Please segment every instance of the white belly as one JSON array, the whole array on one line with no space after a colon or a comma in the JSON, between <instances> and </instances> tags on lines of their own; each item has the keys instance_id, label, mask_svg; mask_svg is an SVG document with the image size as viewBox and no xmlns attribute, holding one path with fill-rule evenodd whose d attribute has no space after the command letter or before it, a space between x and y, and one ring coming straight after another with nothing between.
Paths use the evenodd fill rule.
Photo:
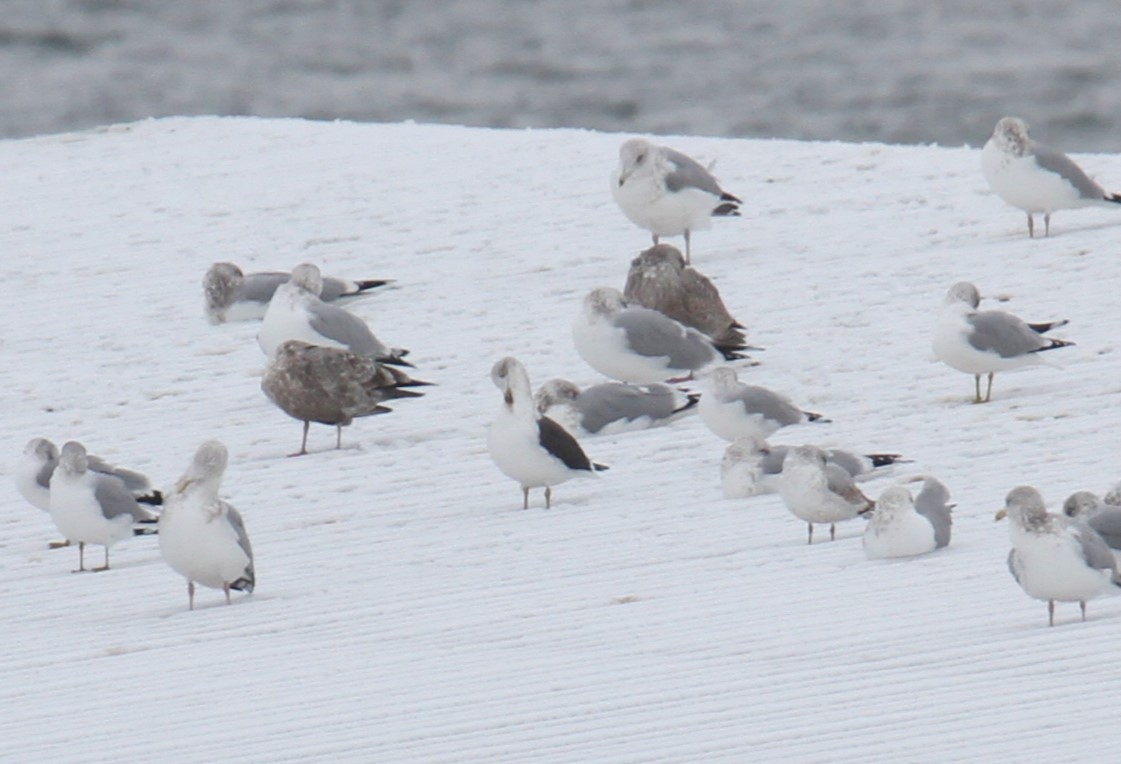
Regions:
<instances>
[{"instance_id":1,"label":"white belly","mask_svg":"<svg viewBox=\"0 0 1121 764\"><path fill-rule=\"evenodd\" d=\"M132 535L133 517L127 513L111 519L105 518L99 505L90 491L85 488L85 481L67 479L57 471L51 485L50 514L58 529L67 539L73 542L110 546Z\"/></svg>"},{"instance_id":2,"label":"white belly","mask_svg":"<svg viewBox=\"0 0 1121 764\"><path fill-rule=\"evenodd\" d=\"M1029 213L1045 213L1084 206L1093 202L1081 199L1077 189L1058 174L1039 167L1034 157L1009 157L989 143L982 152L982 170L992 190L1006 203Z\"/></svg>"},{"instance_id":3,"label":"white belly","mask_svg":"<svg viewBox=\"0 0 1121 764\"><path fill-rule=\"evenodd\" d=\"M207 511L192 507L172 505L164 510L159 522L159 543L161 554L170 567L185 578L211 588L219 589L241 577L250 561L238 543L236 531L222 517L209 522Z\"/></svg>"},{"instance_id":4,"label":"white belly","mask_svg":"<svg viewBox=\"0 0 1121 764\"><path fill-rule=\"evenodd\" d=\"M926 519L914 512L909 512L885 522L880 518L873 516L863 535L863 545L867 556L872 559L906 557L929 553L937 548L932 525Z\"/></svg>"},{"instance_id":5,"label":"white belly","mask_svg":"<svg viewBox=\"0 0 1121 764\"><path fill-rule=\"evenodd\" d=\"M593 369L613 379L634 384L649 384L663 381L672 376L675 371L669 367L669 359L665 356L644 356L636 353L627 346L625 332L605 321L589 321L582 314L573 325L573 339L577 352Z\"/></svg>"},{"instance_id":6,"label":"white belly","mask_svg":"<svg viewBox=\"0 0 1121 764\"><path fill-rule=\"evenodd\" d=\"M734 441L741 438L754 437L763 441L779 429L778 423L758 414L749 414L739 401L727 402L720 401L712 392L705 392L701 396L698 406L698 413L708 428L719 437L728 441Z\"/></svg>"},{"instance_id":7,"label":"white belly","mask_svg":"<svg viewBox=\"0 0 1121 764\"><path fill-rule=\"evenodd\" d=\"M488 432L487 443L489 452L496 465L504 474L518 482L524 489L557 485L570 479L574 474L562 461L551 455L540 445L537 421L514 416L503 405Z\"/></svg>"}]
</instances>

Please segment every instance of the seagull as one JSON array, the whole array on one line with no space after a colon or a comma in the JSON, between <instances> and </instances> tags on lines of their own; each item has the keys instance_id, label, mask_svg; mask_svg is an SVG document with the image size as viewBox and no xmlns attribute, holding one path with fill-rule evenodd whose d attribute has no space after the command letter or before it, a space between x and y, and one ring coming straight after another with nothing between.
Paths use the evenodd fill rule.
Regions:
<instances>
[{"instance_id":1,"label":"seagull","mask_svg":"<svg viewBox=\"0 0 1121 764\"><path fill-rule=\"evenodd\" d=\"M851 475L839 466L829 464L825 452L813 445L801 445L789 450L785 459L780 490L780 494L787 508L797 517L808 523L808 543L812 544L813 524L830 523L830 540L835 539L835 523L872 512L874 503L857 488Z\"/></svg>"},{"instance_id":2,"label":"seagull","mask_svg":"<svg viewBox=\"0 0 1121 764\"><path fill-rule=\"evenodd\" d=\"M1027 124L1019 118L1007 116L997 122L993 134L984 147L981 157L982 171L990 187L1003 201L1027 213L1029 237L1034 237L1033 213L1042 213L1044 217L1045 236L1049 236L1050 217L1054 211L1092 206L1112 206L1121 204L1121 195L1107 192L1093 180L1065 154L1036 142L1029 137Z\"/></svg>"},{"instance_id":3,"label":"seagull","mask_svg":"<svg viewBox=\"0 0 1121 764\"><path fill-rule=\"evenodd\" d=\"M607 430L613 432L629 429L640 429L668 422L696 405L700 396L696 394L680 395L671 386L655 383L642 387L615 382L598 384L582 390L572 381L561 379L553 379L542 385L535 396L538 414L548 415L571 432L593 434Z\"/></svg>"},{"instance_id":4,"label":"seagull","mask_svg":"<svg viewBox=\"0 0 1121 764\"><path fill-rule=\"evenodd\" d=\"M1121 507L1098 498L1094 493L1087 491L1078 491L1067 498L1063 505L1063 513L1067 518L1084 522L1097 532L1111 549L1121 550Z\"/></svg>"},{"instance_id":5,"label":"seagull","mask_svg":"<svg viewBox=\"0 0 1121 764\"><path fill-rule=\"evenodd\" d=\"M581 311L573 325L573 338L577 352L593 369L616 380L637 384L646 384L664 381L676 374L686 374L688 379L695 372L721 359L732 360L744 358L735 349L719 345L698 330L687 327L657 311L638 306L628 306L619 291L610 287L600 287L589 293L584 299Z\"/></svg>"},{"instance_id":6,"label":"seagull","mask_svg":"<svg viewBox=\"0 0 1121 764\"><path fill-rule=\"evenodd\" d=\"M1055 602L1079 602L1083 621L1085 621L1087 601L1104 593L1110 585L1121 586L1116 562L1109 548L1096 531L1084 523L1048 513L1040 493L1031 486L1018 486L1007 495L1004 508L995 515L998 521L1008 516L1012 548L1008 556L1008 567L1016 581L1030 597L1048 602L1049 625L1053 627Z\"/></svg>"},{"instance_id":7,"label":"seagull","mask_svg":"<svg viewBox=\"0 0 1121 764\"><path fill-rule=\"evenodd\" d=\"M739 381L736 371L732 367L723 366L712 371L710 389L702 395L698 408L702 420L709 429L720 438L730 441L746 437L767 438L780 428L805 421L826 423L830 421L819 414L802 410L784 396L763 387L747 385Z\"/></svg>"},{"instance_id":8,"label":"seagull","mask_svg":"<svg viewBox=\"0 0 1121 764\"><path fill-rule=\"evenodd\" d=\"M424 394L406 388L432 384L413 379L402 371L346 350L309 344L298 340L282 342L266 369L260 384L265 395L283 411L304 424L301 450L292 456L306 455L306 443L310 422L337 426L336 449L341 448L341 429L352 422L354 418L391 412L379 403L387 399L419 397Z\"/></svg>"},{"instance_id":9,"label":"seagull","mask_svg":"<svg viewBox=\"0 0 1121 764\"><path fill-rule=\"evenodd\" d=\"M293 269L291 280L277 288L265 314L258 336L258 342L264 352L271 357L285 340L294 339L321 346L346 349L358 355L394 365L412 366L403 359L408 350L389 348L376 338L362 319L336 306L325 303L317 296L321 290L322 280L318 269L315 265L304 263Z\"/></svg>"},{"instance_id":10,"label":"seagull","mask_svg":"<svg viewBox=\"0 0 1121 764\"><path fill-rule=\"evenodd\" d=\"M109 570L109 548L124 538L155 533L156 516L137 502L121 479L89 470L86 450L79 442L70 441L63 445L56 468L50 482L50 514L57 528L66 538L79 543L79 569L73 572L84 572L84 545L89 544L103 545L105 549L105 565L93 571Z\"/></svg>"},{"instance_id":11,"label":"seagull","mask_svg":"<svg viewBox=\"0 0 1121 764\"><path fill-rule=\"evenodd\" d=\"M578 475L589 475L608 469L605 465L594 463L588 458L574 437L558 423L546 416L541 416L535 408L529 378L524 366L514 357L506 357L494 363L490 378L503 394L503 403L488 433L487 444L491 458L502 472L520 483L523 493L523 509L528 509L530 488L545 487L545 507L550 509L552 487Z\"/></svg>"},{"instance_id":12,"label":"seagull","mask_svg":"<svg viewBox=\"0 0 1121 764\"><path fill-rule=\"evenodd\" d=\"M784 461L790 447L785 445L771 445L764 439L755 435L748 435L735 440L726 447L721 464L721 481L724 498L744 498L767 492L779 491ZM839 449L825 448L827 462L847 471L855 480L865 477L877 469L906 461L900 454L877 453L873 454L859 454Z\"/></svg>"},{"instance_id":13,"label":"seagull","mask_svg":"<svg viewBox=\"0 0 1121 764\"><path fill-rule=\"evenodd\" d=\"M222 443L212 440L203 443L196 452L191 463L170 494L159 519L159 544L162 557L172 569L187 579L189 609L194 610L195 583L223 591L229 605L231 589L252 593L255 586L253 554L243 520L238 510L217 495L228 461L228 451Z\"/></svg>"},{"instance_id":14,"label":"seagull","mask_svg":"<svg viewBox=\"0 0 1121 764\"><path fill-rule=\"evenodd\" d=\"M748 348L743 326L727 310L717 289L707 277L686 264L679 250L667 244L656 244L632 260L622 296L627 303L656 310L685 325L701 331L721 346L743 350Z\"/></svg>"},{"instance_id":15,"label":"seagull","mask_svg":"<svg viewBox=\"0 0 1121 764\"><path fill-rule=\"evenodd\" d=\"M685 262L690 263L690 239L692 231L710 228L712 216L739 216L741 200L722 189L710 172L693 159L671 148L654 145L642 138L631 138L620 146L620 166L613 176L612 191L614 199L629 220L652 232L654 245L659 243L659 237L684 235L686 249Z\"/></svg>"},{"instance_id":16,"label":"seagull","mask_svg":"<svg viewBox=\"0 0 1121 764\"><path fill-rule=\"evenodd\" d=\"M953 504L948 504L949 492L941 482L932 477L919 477L925 483L917 498L913 499L909 490L904 486L892 486L884 490L877 500L870 520L863 533L863 546L868 559L907 557L925 554L949 545L951 534Z\"/></svg>"},{"instance_id":17,"label":"seagull","mask_svg":"<svg viewBox=\"0 0 1121 764\"><path fill-rule=\"evenodd\" d=\"M269 303L277 288L290 280L290 272L268 271L245 274L238 265L227 262L216 262L210 267L204 276L203 285L208 320L213 324L264 318ZM394 284L393 280L348 280L331 277L323 277L321 291L317 296L326 303L342 298L360 296L378 287Z\"/></svg>"},{"instance_id":18,"label":"seagull","mask_svg":"<svg viewBox=\"0 0 1121 764\"><path fill-rule=\"evenodd\" d=\"M976 392L974 403L990 402L994 372L1047 363L1040 354L1044 351L1070 346L1073 342L1043 337L1042 332L1064 325L1066 321L1035 324L1029 324L1017 317L1001 311L978 311L979 293L975 286L967 282L958 282L948 290L934 333L933 342L934 353L939 360L957 370L974 375ZM988 374L988 387L985 397L981 398L980 385L983 374Z\"/></svg>"}]
</instances>

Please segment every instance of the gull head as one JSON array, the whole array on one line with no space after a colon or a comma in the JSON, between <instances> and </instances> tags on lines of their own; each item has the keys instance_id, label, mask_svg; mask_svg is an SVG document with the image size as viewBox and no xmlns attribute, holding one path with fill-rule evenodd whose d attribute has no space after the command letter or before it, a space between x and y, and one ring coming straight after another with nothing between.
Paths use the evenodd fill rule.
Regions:
<instances>
[{"instance_id":1,"label":"gull head","mask_svg":"<svg viewBox=\"0 0 1121 764\"><path fill-rule=\"evenodd\" d=\"M1063 514L1067 517L1073 519L1087 520L1097 514L1102 508L1102 502L1094 493L1087 491L1079 491L1074 493L1066 499L1063 505Z\"/></svg>"},{"instance_id":2,"label":"gull head","mask_svg":"<svg viewBox=\"0 0 1121 764\"><path fill-rule=\"evenodd\" d=\"M225 472L228 462L228 450L222 443L216 440L209 440L200 445L192 459L191 463L178 483L176 487L177 492L182 493L193 485L206 482L219 481Z\"/></svg>"},{"instance_id":3,"label":"gull head","mask_svg":"<svg viewBox=\"0 0 1121 764\"><path fill-rule=\"evenodd\" d=\"M618 178L618 185L622 186L631 175L642 168L652 165L654 152L653 147L649 142L641 138L633 138L624 142L619 149L620 163Z\"/></svg>"},{"instance_id":4,"label":"gull head","mask_svg":"<svg viewBox=\"0 0 1121 764\"><path fill-rule=\"evenodd\" d=\"M656 269L665 269L671 272L681 272L685 267L685 259L679 250L671 245L665 244L656 244L639 254L631 263L631 268Z\"/></svg>"},{"instance_id":5,"label":"gull head","mask_svg":"<svg viewBox=\"0 0 1121 764\"><path fill-rule=\"evenodd\" d=\"M59 453L57 448L50 440L43 438L33 438L27 444L24 449L24 454L40 464L44 464L58 459Z\"/></svg>"},{"instance_id":6,"label":"gull head","mask_svg":"<svg viewBox=\"0 0 1121 764\"><path fill-rule=\"evenodd\" d=\"M733 391L740 383L735 369L729 366L720 366L711 371L710 382L712 393L718 397L721 397Z\"/></svg>"},{"instance_id":7,"label":"gull head","mask_svg":"<svg viewBox=\"0 0 1121 764\"><path fill-rule=\"evenodd\" d=\"M584 308L586 313L591 316L609 317L617 314L627 307L627 305L620 291L611 287L600 287L591 291L584 299Z\"/></svg>"},{"instance_id":8,"label":"gull head","mask_svg":"<svg viewBox=\"0 0 1121 764\"><path fill-rule=\"evenodd\" d=\"M1006 116L999 120L994 129L992 139L1000 150L1014 156L1023 156L1028 153L1029 143L1028 126L1021 118Z\"/></svg>"},{"instance_id":9,"label":"gull head","mask_svg":"<svg viewBox=\"0 0 1121 764\"><path fill-rule=\"evenodd\" d=\"M944 305L952 305L958 303L965 303L974 309L978 308L981 299L979 291L972 283L963 281L955 284L949 289L945 296L944 301Z\"/></svg>"},{"instance_id":10,"label":"gull head","mask_svg":"<svg viewBox=\"0 0 1121 764\"><path fill-rule=\"evenodd\" d=\"M304 263L295 267L292 272L290 279L290 283L316 296L320 295L322 287L322 278L318 267L313 264L308 263Z\"/></svg>"},{"instance_id":11,"label":"gull head","mask_svg":"<svg viewBox=\"0 0 1121 764\"><path fill-rule=\"evenodd\" d=\"M86 450L82 444L74 441L71 441L64 444L61 450L59 458L59 468L68 474L77 475L84 474L88 468L88 460Z\"/></svg>"},{"instance_id":12,"label":"gull head","mask_svg":"<svg viewBox=\"0 0 1121 764\"><path fill-rule=\"evenodd\" d=\"M503 392L504 400L507 406L513 406L515 401L515 391L519 390L526 391L530 389L528 375L522 363L513 357L505 357L495 363L491 371L491 379L497 388Z\"/></svg>"},{"instance_id":13,"label":"gull head","mask_svg":"<svg viewBox=\"0 0 1121 764\"><path fill-rule=\"evenodd\" d=\"M545 383L538 391L535 396L535 400L538 413L543 414L552 406L563 403L570 403L576 400L581 391L575 383L562 379L554 379Z\"/></svg>"},{"instance_id":14,"label":"gull head","mask_svg":"<svg viewBox=\"0 0 1121 764\"><path fill-rule=\"evenodd\" d=\"M790 467L815 466L824 471L827 463L827 454L821 449L812 445L802 445L789 449L784 460L783 468L784 472Z\"/></svg>"},{"instance_id":15,"label":"gull head","mask_svg":"<svg viewBox=\"0 0 1121 764\"><path fill-rule=\"evenodd\" d=\"M746 435L735 440L725 449L725 459L732 462L752 460L760 456L770 453L770 446L765 440L754 435Z\"/></svg>"},{"instance_id":16,"label":"gull head","mask_svg":"<svg viewBox=\"0 0 1121 764\"><path fill-rule=\"evenodd\" d=\"M219 262L213 264L204 276L203 285L208 311L217 311L227 307L233 302L235 296L244 284L244 275L241 269L235 264L227 262Z\"/></svg>"},{"instance_id":17,"label":"gull head","mask_svg":"<svg viewBox=\"0 0 1121 764\"><path fill-rule=\"evenodd\" d=\"M887 519L900 515L913 508L913 500L910 492L905 486L895 485L884 490L876 501L875 506L875 516Z\"/></svg>"},{"instance_id":18,"label":"gull head","mask_svg":"<svg viewBox=\"0 0 1121 764\"><path fill-rule=\"evenodd\" d=\"M1029 486L1019 486L1010 491L1006 497L1005 507L996 514L996 521L1002 520L1007 516L1013 525L1028 531L1043 531L1050 525L1050 517L1047 511L1042 497L1038 490Z\"/></svg>"}]
</instances>

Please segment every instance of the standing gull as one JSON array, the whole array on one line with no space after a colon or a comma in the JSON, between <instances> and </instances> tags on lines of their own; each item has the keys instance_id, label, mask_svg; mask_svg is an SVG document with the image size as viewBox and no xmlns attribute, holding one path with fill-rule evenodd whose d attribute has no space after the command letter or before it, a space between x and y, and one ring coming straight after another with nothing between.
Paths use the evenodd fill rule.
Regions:
<instances>
[{"instance_id":1,"label":"standing gull","mask_svg":"<svg viewBox=\"0 0 1121 764\"><path fill-rule=\"evenodd\" d=\"M187 579L189 609L193 610L195 584L223 590L230 605L230 590L252 592L255 586L253 554L243 520L238 510L217 495L228 461L228 451L222 443L212 440L204 443L199 447L187 469L169 496L159 520L159 543L162 557L172 569Z\"/></svg>"},{"instance_id":2,"label":"standing gull","mask_svg":"<svg viewBox=\"0 0 1121 764\"><path fill-rule=\"evenodd\" d=\"M765 439L781 428L806 421L817 422L830 422L819 414L802 410L784 396L762 387L747 385L739 381L735 369L726 366L717 368L712 372L709 390L702 395L698 408L702 420L713 433L729 442L746 437Z\"/></svg>"},{"instance_id":3,"label":"standing gull","mask_svg":"<svg viewBox=\"0 0 1121 764\"><path fill-rule=\"evenodd\" d=\"M905 486L892 486L884 490L876 502L875 508L863 536L863 546L866 554L870 559L907 557L925 554L949 545L951 534L953 505L948 503L949 493L943 484L932 477L924 477L924 486L915 500Z\"/></svg>"},{"instance_id":4,"label":"standing gull","mask_svg":"<svg viewBox=\"0 0 1121 764\"><path fill-rule=\"evenodd\" d=\"M829 463L825 454L821 449L811 445L796 446L789 451L785 459L780 494L787 508L797 517L808 523L808 543L812 544L813 524L830 523L830 540L835 539L835 524L870 512L875 504L857 488L851 475L840 467Z\"/></svg>"},{"instance_id":5,"label":"standing gull","mask_svg":"<svg viewBox=\"0 0 1121 764\"><path fill-rule=\"evenodd\" d=\"M744 326L735 319L726 308L717 289L707 277L686 264L680 252L670 245L658 244L641 253L631 263L623 294L627 303L656 310L685 325L699 330L724 347L747 349Z\"/></svg>"},{"instance_id":6,"label":"standing gull","mask_svg":"<svg viewBox=\"0 0 1121 764\"><path fill-rule=\"evenodd\" d=\"M996 519L1010 518L1009 531L1012 547L1008 557L1008 567L1016 581L1030 597L1048 602L1049 625L1053 626L1055 602L1079 602L1083 622L1086 615L1086 601L1104 593L1112 585L1119 585L1116 562L1108 546L1094 530L1084 523L1048 513L1040 493L1031 486L1018 486L1007 495L1004 508L997 513Z\"/></svg>"},{"instance_id":7,"label":"standing gull","mask_svg":"<svg viewBox=\"0 0 1121 764\"><path fill-rule=\"evenodd\" d=\"M1091 206L1121 206L1121 195L1106 192L1066 155L1030 139L1025 121L1007 115L997 122L992 136L983 148L981 159L982 171L992 190L1005 202L1026 212L1030 238L1034 236L1033 214L1044 214L1045 236L1049 235L1050 218L1053 211Z\"/></svg>"},{"instance_id":8,"label":"standing gull","mask_svg":"<svg viewBox=\"0 0 1121 764\"><path fill-rule=\"evenodd\" d=\"M337 426L336 448L341 448L341 429L355 418L390 412L389 408L379 405L385 399L419 397L423 394L406 388L431 384L413 379L402 371L345 350L314 345L296 340L288 340L280 345L263 374L261 386L267 397L288 415L303 422L303 435L300 451L293 455L306 455L306 443L310 422Z\"/></svg>"},{"instance_id":9,"label":"standing gull","mask_svg":"<svg viewBox=\"0 0 1121 764\"><path fill-rule=\"evenodd\" d=\"M1070 519L1084 522L1097 532L1111 549L1121 550L1121 506L1103 501L1090 491L1077 491L1065 500L1063 507L1063 514Z\"/></svg>"},{"instance_id":10,"label":"standing gull","mask_svg":"<svg viewBox=\"0 0 1121 764\"><path fill-rule=\"evenodd\" d=\"M633 138L624 142L620 148L620 166L613 176L612 191L614 199L628 219L637 225L652 232L654 244L658 244L661 236L684 236L686 248L685 263L691 262L690 242L692 230L710 229L712 216L738 216L741 200L722 189L710 172L693 159L671 148L654 145L641 138Z\"/></svg>"},{"instance_id":11,"label":"standing gull","mask_svg":"<svg viewBox=\"0 0 1121 764\"><path fill-rule=\"evenodd\" d=\"M492 460L505 475L519 482L523 492L523 508L528 509L530 488L545 487L545 507L550 509L552 487L578 475L591 475L608 467L590 461L574 437L560 425L548 417L539 415L535 407L528 375L523 365L516 358L506 357L495 363L490 378L503 394L503 403L488 433L487 444Z\"/></svg>"},{"instance_id":12,"label":"standing gull","mask_svg":"<svg viewBox=\"0 0 1121 764\"><path fill-rule=\"evenodd\" d=\"M978 311L979 293L975 286L967 282L959 282L948 290L934 333L933 350L939 360L957 370L975 375L975 403L990 402L994 372L1013 369L1035 364L1046 364L1047 360L1040 355L1044 351L1069 346L1074 342L1043 337L1042 332L1066 323L1065 321L1042 324L1028 324L1016 316L1000 311ZM985 397L981 398L980 383L983 374L988 374L988 385Z\"/></svg>"},{"instance_id":13,"label":"standing gull","mask_svg":"<svg viewBox=\"0 0 1121 764\"><path fill-rule=\"evenodd\" d=\"M264 318L269 303L277 288L290 280L291 273L275 271L256 272L245 274L238 265L227 262L213 263L204 276L203 285L208 320L213 324ZM378 287L394 283L390 280L348 280L326 276L322 280L321 291L317 296L326 303L342 298L360 296Z\"/></svg>"},{"instance_id":14,"label":"standing gull","mask_svg":"<svg viewBox=\"0 0 1121 764\"><path fill-rule=\"evenodd\" d=\"M58 464L50 481L50 514L57 528L66 538L79 543L79 568L76 572L84 571L84 545L89 544L103 545L105 549L104 566L93 570L100 571L109 570L109 548L124 538L155 533L156 516L138 503L123 481L115 477L89 470L86 449L79 443L71 441L62 446Z\"/></svg>"},{"instance_id":15,"label":"standing gull","mask_svg":"<svg viewBox=\"0 0 1121 764\"><path fill-rule=\"evenodd\" d=\"M363 320L341 308L325 303L317 296L321 290L322 281L318 268L311 264L301 264L293 270L290 281L279 286L270 302L258 334L258 341L263 351L271 357L285 340L299 340L315 345L346 349L355 354L390 364L411 365L402 360L407 350L389 348L375 337Z\"/></svg>"},{"instance_id":16,"label":"standing gull","mask_svg":"<svg viewBox=\"0 0 1121 764\"><path fill-rule=\"evenodd\" d=\"M535 397L538 413L549 416L570 431L594 434L604 431L616 432L627 429L640 429L668 422L696 405L700 396L694 394L682 395L668 385L656 383L641 387L616 382L597 384L581 390L575 383L562 379L553 379L541 386Z\"/></svg>"},{"instance_id":17,"label":"standing gull","mask_svg":"<svg viewBox=\"0 0 1121 764\"><path fill-rule=\"evenodd\" d=\"M661 382L676 375L692 377L693 373L723 358L729 360L744 358L734 349L718 345L701 332L685 326L657 311L638 306L628 306L619 291L610 287L599 287L588 294L573 325L573 336L577 353L595 370L616 380L638 384Z\"/></svg>"}]
</instances>

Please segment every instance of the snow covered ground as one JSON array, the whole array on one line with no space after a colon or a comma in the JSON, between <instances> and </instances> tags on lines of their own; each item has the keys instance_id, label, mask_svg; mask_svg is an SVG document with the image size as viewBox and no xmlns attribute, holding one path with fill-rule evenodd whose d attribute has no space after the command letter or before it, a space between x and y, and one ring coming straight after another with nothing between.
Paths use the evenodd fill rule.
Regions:
<instances>
[{"instance_id":1,"label":"snow covered ground","mask_svg":"<svg viewBox=\"0 0 1121 764\"><path fill-rule=\"evenodd\" d=\"M1121 619L1121 599L1092 601L1085 625L1068 604L1048 629L1045 605L1026 598L1006 571L1007 529L992 520L1009 488L1037 485L1053 507L1076 488L1102 491L1118 477L1120 364L1115 301L1121 209L1056 213L1050 240L1027 240L1023 215L987 193L975 150L677 137L664 141L716 165L721 184L744 199L746 215L694 236L694 265L712 277L763 353L744 379L783 391L834 422L788 428L772 440L904 453L915 461L863 486L872 496L897 479L928 471L946 482L957 504L953 544L936 554L907 561L866 561L857 521L839 527L837 542L805 545L805 529L774 496L723 500L718 475L724 444L690 416L669 427L584 440L587 452L612 468L597 480L573 480L522 512L520 490L489 462L483 433L500 401L486 374L497 357L516 354L537 384L553 376L598 381L573 350L569 326L587 290L624 283L629 261L649 240L617 211L606 188L621 134L202 118L160 120L1 144L2 455L0 733L5 761L710 762L1109 760L1121 734L1111 709L1117 678L1109 663ZM258 592L229 606L207 589L188 613L184 583L160 560L155 538L134 538L114 547L112 572L73 576L77 550L47 551L53 525L17 495L10 473L27 439L81 440L93 451L171 484L203 439L219 437L232 451L224 493L244 514L256 555ZM314 261L334 275L396 278L402 287L353 305L386 343L411 348L417 376L438 383L426 396L345 429L341 452L329 427L313 427L309 456L291 460L301 430L260 393L256 324L207 325L199 279L216 259L264 269ZM962 278L1010 299L1003 307L1032 320L1070 318L1058 335L1079 344L1051 355L1063 366L997 375L991 405L971 406L973 379L933 362L929 334L946 288ZM1077 157L1106 187L1121 188L1121 157Z\"/></svg>"}]
</instances>

